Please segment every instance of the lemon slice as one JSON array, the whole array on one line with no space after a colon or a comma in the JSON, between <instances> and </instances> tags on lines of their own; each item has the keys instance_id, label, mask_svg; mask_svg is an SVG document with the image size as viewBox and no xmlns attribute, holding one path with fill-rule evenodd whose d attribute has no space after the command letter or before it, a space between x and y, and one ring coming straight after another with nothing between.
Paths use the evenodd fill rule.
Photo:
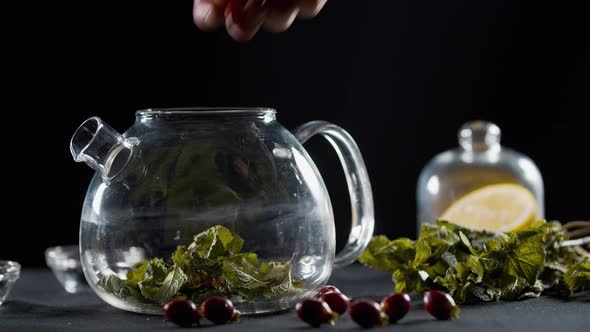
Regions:
<instances>
[{"instance_id":1,"label":"lemon slice","mask_svg":"<svg viewBox=\"0 0 590 332\"><path fill-rule=\"evenodd\" d=\"M473 229L480 230L485 230L495 232L506 232L526 227L535 221L538 209L536 199L529 190L519 185L513 184L496 184L483 187L467 194L452 204L442 215L440 219L444 220Z\"/></svg>"}]
</instances>

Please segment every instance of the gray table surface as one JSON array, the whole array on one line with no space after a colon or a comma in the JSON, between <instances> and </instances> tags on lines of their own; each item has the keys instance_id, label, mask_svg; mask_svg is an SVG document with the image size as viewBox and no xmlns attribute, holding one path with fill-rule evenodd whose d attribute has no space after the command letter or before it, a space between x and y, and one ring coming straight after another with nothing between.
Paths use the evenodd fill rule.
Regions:
<instances>
[{"instance_id":1,"label":"gray table surface","mask_svg":"<svg viewBox=\"0 0 590 332\"><path fill-rule=\"evenodd\" d=\"M181 329L157 316L140 315L119 310L106 304L93 294L70 295L63 290L49 270L25 270L21 275L6 303L0 307L0 331L177 331ZM590 291L566 300L546 296L514 302L486 303L462 306L460 319L455 321L436 321L423 310L419 302L414 303L411 311L400 323L375 330L384 331L434 331L438 329L458 331L480 332L493 331L590 331ZM334 272L331 282L348 295L355 298L366 297L378 299L392 291L391 275L367 269L359 265L355 265ZM361 330L346 314L340 318L333 327L325 326L319 329L309 328L303 322L299 321L292 310L286 313L255 317L243 317L240 323L217 326L207 324L200 327L220 331L254 331L273 330L300 331L305 329L316 330Z\"/></svg>"}]
</instances>

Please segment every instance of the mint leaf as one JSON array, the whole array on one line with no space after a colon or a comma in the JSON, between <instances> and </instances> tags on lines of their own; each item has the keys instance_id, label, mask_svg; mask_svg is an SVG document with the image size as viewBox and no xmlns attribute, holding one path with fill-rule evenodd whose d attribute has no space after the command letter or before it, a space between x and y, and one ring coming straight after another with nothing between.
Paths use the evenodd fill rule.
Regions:
<instances>
[{"instance_id":1,"label":"mint leaf","mask_svg":"<svg viewBox=\"0 0 590 332\"><path fill-rule=\"evenodd\" d=\"M448 291L457 302L513 300L539 296L543 290L545 284L552 285L564 280L572 290L588 289L590 263L577 263L581 260L571 248L563 248L558 244L568 238L566 232L558 222L539 221L524 229L506 233L494 233L472 230L443 221L435 223L423 225L419 238L415 241L404 238L390 240L384 236L375 236L358 260L367 266L386 272L392 272L396 291L414 292L419 293L431 289L442 289Z\"/></svg>"},{"instance_id":2,"label":"mint leaf","mask_svg":"<svg viewBox=\"0 0 590 332\"><path fill-rule=\"evenodd\" d=\"M534 284L537 278L543 270L545 257L545 252L542 241L544 237L544 230L538 228L539 232L534 232L530 228L517 234L518 238L513 249L506 255L507 261L507 273L517 277L523 278L530 284Z\"/></svg>"},{"instance_id":3,"label":"mint leaf","mask_svg":"<svg viewBox=\"0 0 590 332\"><path fill-rule=\"evenodd\" d=\"M361 254L358 261L366 265L375 268L384 272L393 272L399 269L409 261L414 259L415 255L414 241L406 238L402 238L390 241L387 237L380 235L382 236L375 236L369 244L365 251Z\"/></svg>"},{"instance_id":4,"label":"mint leaf","mask_svg":"<svg viewBox=\"0 0 590 332\"><path fill-rule=\"evenodd\" d=\"M294 288L300 288L302 284L297 284L293 282L291 274L293 259L285 263L267 262L259 264L258 259L253 253L237 255L225 261L223 268L223 277L226 281L229 287L245 299L249 301L261 294L264 298L268 299L281 296L289 292Z\"/></svg>"},{"instance_id":5,"label":"mint leaf","mask_svg":"<svg viewBox=\"0 0 590 332\"><path fill-rule=\"evenodd\" d=\"M571 293L576 291L590 289L590 259L586 258L586 259L572 265L565 274L565 283L569 289Z\"/></svg>"},{"instance_id":6,"label":"mint leaf","mask_svg":"<svg viewBox=\"0 0 590 332\"><path fill-rule=\"evenodd\" d=\"M473 281L473 282L477 283L481 283L483 279L484 275L484 268L482 264L480 262L477 256L471 255L466 263L467 267L469 267L470 271L475 277Z\"/></svg>"},{"instance_id":7,"label":"mint leaf","mask_svg":"<svg viewBox=\"0 0 590 332\"><path fill-rule=\"evenodd\" d=\"M145 261L135 264L133 267L133 269L127 272L127 279L125 282L126 285L130 287L137 287L140 281L141 282L144 278L146 273L149 266L149 261Z\"/></svg>"},{"instance_id":8,"label":"mint leaf","mask_svg":"<svg viewBox=\"0 0 590 332\"><path fill-rule=\"evenodd\" d=\"M187 277L180 267L175 266L168 274L162 285L159 290L156 301L162 304L164 304L172 298L181 288L187 280Z\"/></svg>"},{"instance_id":9,"label":"mint leaf","mask_svg":"<svg viewBox=\"0 0 590 332\"><path fill-rule=\"evenodd\" d=\"M291 277L294 258L286 262L260 262L255 253L240 253L245 241L219 224L193 236L194 241L187 246L178 246L171 258L173 265L168 265L160 258L155 258L135 264L132 270L127 273L127 280L124 281L113 275L100 280L97 285L106 291L122 298L132 296L139 301L161 305L173 298L189 298L196 302L200 302L209 296L218 295L229 297L239 296L245 301L251 302L261 298L269 299L282 296L303 286L302 282Z\"/></svg>"},{"instance_id":10,"label":"mint leaf","mask_svg":"<svg viewBox=\"0 0 590 332\"><path fill-rule=\"evenodd\" d=\"M419 239L415 244L416 250L415 257L413 261L413 266L416 267L420 266L420 264L424 264L431 257L432 253L432 252L431 248L426 239Z\"/></svg>"},{"instance_id":11,"label":"mint leaf","mask_svg":"<svg viewBox=\"0 0 590 332\"><path fill-rule=\"evenodd\" d=\"M165 290L161 290L165 284L172 269L164 263L162 259L157 258L137 264L142 270L145 265L145 273L141 281L138 282L137 285L142 296L148 300L160 304L164 303L172 297L166 297ZM128 273L128 276L138 274L134 271Z\"/></svg>"},{"instance_id":12,"label":"mint leaf","mask_svg":"<svg viewBox=\"0 0 590 332\"><path fill-rule=\"evenodd\" d=\"M470 241L465 234L461 231L459 231L459 235L462 243L464 244L471 254L476 255L477 255L477 253L473 247Z\"/></svg>"},{"instance_id":13,"label":"mint leaf","mask_svg":"<svg viewBox=\"0 0 590 332\"><path fill-rule=\"evenodd\" d=\"M418 293L427 288L424 284L424 281L420 275L418 270L409 268L404 269L396 270L393 274L392 278L395 284L396 292L411 292L413 291Z\"/></svg>"},{"instance_id":14,"label":"mint leaf","mask_svg":"<svg viewBox=\"0 0 590 332\"><path fill-rule=\"evenodd\" d=\"M457 233L457 227L453 224L443 221L438 221L437 224L423 224L420 233L422 238L436 238L441 240L449 246L455 245L460 239Z\"/></svg>"},{"instance_id":15,"label":"mint leaf","mask_svg":"<svg viewBox=\"0 0 590 332\"><path fill-rule=\"evenodd\" d=\"M269 289L263 294L267 298L276 298L291 292L292 289L304 286L300 283L295 283L293 282L291 273L295 256L293 256L291 260L285 263L267 262L262 264L260 269L261 279L269 283Z\"/></svg>"},{"instance_id":16,"label":"mint leaf","mask_svg":"<svg viewBox=\"0 0 590 332\"><path fill-rule=\"evenodd\" d=\"M170 267L159 258L155 258L143 263L147 265L145 272L144 280L149 279L153 280L157 283L161 283L166 277L170 269ZM141 262L137 265L142 264ZM139 265L142 266L144 265Z\"/></svg>"},{"instance_id":17,"label":"mint leaf","mask_svg":"<svg viewBox=\"0 0 590 332\"><path fill-rule=\"evenodd\" d=\"M248 291L265 287L267 283L264 281L258 279L258 266L242 263L242 264L230 261L225 261L223 264L223 275L229 287L236 289L241 293L250 294ZM248 294L247 297L251 297Z\"/></svg>"},{"instance_id":18,"label":"mint leaf","mask_svg":"<svg viewBox=\"0 0 590 332\"><path fill-rule=\"evenodd\" d=\"M244 243L244 240L238 236L234 236L234 237L231 241L227 243L226 250L227 248L228 255L234 255L240 253Z\"/></svg>"},{"instance_id":19,"label":"mint leaf","mask_svg":"<svg viewBox=\"0 0 590 332\"><path fill-rule=\"evenodd\" d=\"M441 255L441 258L445 264L446 265L450 267L455 268L457 267L458 261L456 257L453 253L447 251Z\"/></svg>"},{"instance_id":20,"label":"mint leaf","mask_svg":"<svg viewBox=\"0 0 590 332\"><path fill-rule=\"evenodd\" d=\"M125 281L121 280L120 278L113 274L102 278L97 282L97 286L108 292L120 297L124 298L129 295L126 289Z\"/></svg>"},{"instance_id":21,"label":"mint leaf","mask_svg":"<svg viewBox=\"0 0 590 332\"><path fill-rule=\"evenodd\" d=\"M232 234L230 230L225 227L218 225L198 234L194 237L194 241L188 249L198 252L202 257L209 258L215 258L228 255L227 254L238 254L243 244L243 240L239 237Z\"/></svg>"},{"instance_id":22,"label":"mint leaf","mask_svg":"<svg viewBox=\"0 0 590 332\"><path fill-rule=\"evenodd\" d=\"M197 252L200 256L205 257L209 257L210 253L212 249L216 244L219 232L224 232L227 228L220 226L214 226L194 236L194 240L188 248L189 250Z\"/></svg>"},{"instance_id":23,"label":"mint leaf","mask_svg":"<svg viewBox=\"0 0 590 332\"><path fill-rule=\"evenodd\" d=\"M178 246L176 251L175 252L172 256L172 260L175 266L182 267L180 268L187 269L190 265L190 257L191 256L187 255L187 251L186 247L182 246Z\"/></svg>"},{"instance_id":24,"label":"mint leaf","mask_svg":"<svg viewBox=\"0 0 590 332\"><path fill-rule=\"evenodd\" d=\"M567 232L558 221L553 221L548 223L544 242L544 247L546 251L545 260L545 268L539 278L543 281L544 284L551 287L558 286L563 279L568 267L574 264L578 261L578 256L574 248L566 246L559 246L560 242L565 241L569 239Z\"/></svg>"}]
</instances>

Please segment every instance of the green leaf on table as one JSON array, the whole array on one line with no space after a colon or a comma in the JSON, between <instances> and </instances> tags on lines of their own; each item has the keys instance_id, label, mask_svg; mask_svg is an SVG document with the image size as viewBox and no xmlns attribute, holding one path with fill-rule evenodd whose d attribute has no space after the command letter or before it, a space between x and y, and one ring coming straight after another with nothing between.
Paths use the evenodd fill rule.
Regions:
<instances>
[{"instance_id":1,"label":"green leaf on table","mask_svg":"<svg viewBox=\"0 0 590 332\"><path fill-rule=\"evenodd\" d=\"M471 254L476 255L477 253L475 249L473 247L470 241L465 234L461 231L459 231L459 235L462 243L464 244Z\"/></svg>"},{"instance_id":2,"label":"green leaf on table","mask_svg":"<svg viewBox=\"0 0 590 332\"><path fill-rule=\"evenodd\" d=\"M414 292L419 293L431 289L441 289L449 292L457 302L513 300L539 296L543 290L544 281L549 281L549 286L564 280L569 280L570 289L588 289L589 266L579 263L575 265L580 259L573 249L561 247L559 243L567 239L567 233L558 222L539 221L524 229L506 233L495 233L473 230L443 221L437 221L436 224L424 224L416 241L404 238L390 240L384 236L375 236L358 260L367 266L386 272L392 272L397 291Z\"/></svg>"},{"instance_id":3,"label":"green leaf on table","mask_svg":"<svg viewBox=\"0 0 590 332\"><path fill-rule=\"evenodd\" d=\"M421 237L422 238L434 239L433 238L439 239L445 243L449 246L452 246L456 244L460 241L457 231L457 227L453 224L451 224L445 221L439 221L435 224L423 224L420 231Z\"/></svg>"},{"instance_id":4,"label":"green leaf on table","mask_svg":"<svg viewBox=\"0 0 590 332\"><path fill-rule=\"evenodd\" d=\"M401 238L390 241L386 236L374 236L366 249L360 256L358 260L365 265L375 268L384 272L393 272L399 269L409 261L414 259L415 255L414 241L406 238Z\"/></svg>"},{"instance_id":5,"label":"green leaf on table","mask_svg":"<svg viewBox=\"0 0 590 332\"><path fill-rule=\"evenodd\" d=\"M426 239L419 239L415 244L416 251L414 260L412 264L415 268L416 267L420 266L420 264L424 264L430 257L431 259L432 252L431 248Z\"/></svg>"},{"instance_id":6,"label":"green leaf on table","mask_svg":"<svg viewBox=\"0 0 590 332\"><path fill-rule=\"evenodd\" d=\"M572 265L565 274L565 283L569 289L571 293L581 290L585 290L590 289L590 259L586 258L579 262Z\"/></svg>"},{"instance_id":7,"label":"green leaf on table","mask_svg":"<svg viewBox=\"0 0 590 332\"><path fill-rule=\"evenodd\" d=\"M466 263L467 267L469 267L470 271L475 278L472 281L476 283L481 283L483 279L485 271L483 266L480 262L477 256L471 255L473 256L470 256Z\"/></svg>"},{"instance_id":8,"label":"green leaf on table","mask_svg":"<svg viewBox=\"0 0 590 332\"><path fill-rule=\"evenodd\" d=\"M442 261L446 264L443 265L446 265L452 268L456 268L458 263L457 257L452 253L448 251L444 253L441 256Z\"/></svg>"},{"instance_id":9,"label":"green leaf on table","mask_svg":"<svg viewBox=\"0 0 590 332\"><path fill-rule=\"evenodd\" d=\"M546 251L545 260L545 267L540 277L544 284L550 287L553 286L557 286L564 278L569 266L578 262L578 256L574 248L567 246L560 246L559 243L569 239L567 232L558 221L547 222L547 230L545 235L544 246Z\"/></svg>"},{"instance_id":10,"label":"green leaf on table","mask_svg":"<svg viewBox=\"0 0 590 332\"><path fill-rule=\"evenodd\" d=\"M395 288L396 292L413 292L411 291L419 292L426 288L424 286L424 281L420 275L419 271L415 269L407 268L403 270L402 269L394 271L392 278L395 284Z\"/></svg>"},{"instance_id":11,"label":"green leaf on table","mask_svg":"<svg viewBox=\"0 0 590 332\"><path fill-rule=\"evenodd\" d=\"M545 232L537 232L535 235L528 231L524 233L525 237L520 236L511 251L506 254L507 264L506 272L514 276L523 278L530 284L534 284L544 267L545 252L542 241Z\"/></svg>"}]
</instances>

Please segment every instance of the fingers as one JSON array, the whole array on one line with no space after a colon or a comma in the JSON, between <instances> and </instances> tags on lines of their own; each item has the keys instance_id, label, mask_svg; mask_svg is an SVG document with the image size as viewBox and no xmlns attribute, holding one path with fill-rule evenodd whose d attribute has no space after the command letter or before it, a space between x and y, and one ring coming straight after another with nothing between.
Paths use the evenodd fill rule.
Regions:
<instances>
[{"instance_id":1,"label":"fingers","mask_svg":"<svg viewBox=\"0 0 590 332\"><path fill-rule=\"evenodd\" d=\"M225 11L225 25L229 35L235 40L241 42L246 42L253 38L261 26L268 12L268 8L263 5L263 0L230 0Z\"/></svg>"},{"instance_id":2,"label":"fingers","mask_svg":"<svg viewBox=\"0 0 590 332\"><path fill-rule=\"evenodd\" d=\"M288 29L297 17L310 18L316 16L328 0L194 0L193 17L196 25L201 29L207 31L213 30L224 25L230 36L237 41L244 42L252 39L261 26L274 33L282 32Z\"/></svg>"},{"instance_id":3,"label":"fingers","mask_svg":"<svg viewBox=\"0 0 590 332\"><path fill-rule=\"evenodd\" d=\"M278 33L286 31L290 27L297 16L299 12L299 7L292 1L282 6L275 6L270 9L267 15L263 24L264 28L269 31L274 33Z\"/></svg>"},{"instance_id":4,"label":"fingers","mask_svg":"<svg viewBox=\"0 0 590 332\"><path fill-rule=\"evenodd\" d=\"M299 9L299 16L305 18L312 18L318 15L321 10L327 1L328 0L299 0L297 1Z\"/></svg>"},{"instance_id":5,"label":"fingers","mask_svg":"<svg viewBox=\"0 0 590 332\"><path fill-rule=\"evenodd\" d=\"M196 25L201 29L205 31L213 30L224 25L225 20L224 13L225 8L229 0L195 0L193 10L193 18Z\"/></svg>"},{"instance_id":6,"label":"fingers","mask_svg":"<svg viewBox=\"0 0 590 332\"><path fill-rule=\"evenodd\" d=\"M271 7L263 25L266 30L277 33L286 31L292 24L297 17L310 18L314 17L318 14L328 0L268 0Z\"/></svg>"}]
</instances>

